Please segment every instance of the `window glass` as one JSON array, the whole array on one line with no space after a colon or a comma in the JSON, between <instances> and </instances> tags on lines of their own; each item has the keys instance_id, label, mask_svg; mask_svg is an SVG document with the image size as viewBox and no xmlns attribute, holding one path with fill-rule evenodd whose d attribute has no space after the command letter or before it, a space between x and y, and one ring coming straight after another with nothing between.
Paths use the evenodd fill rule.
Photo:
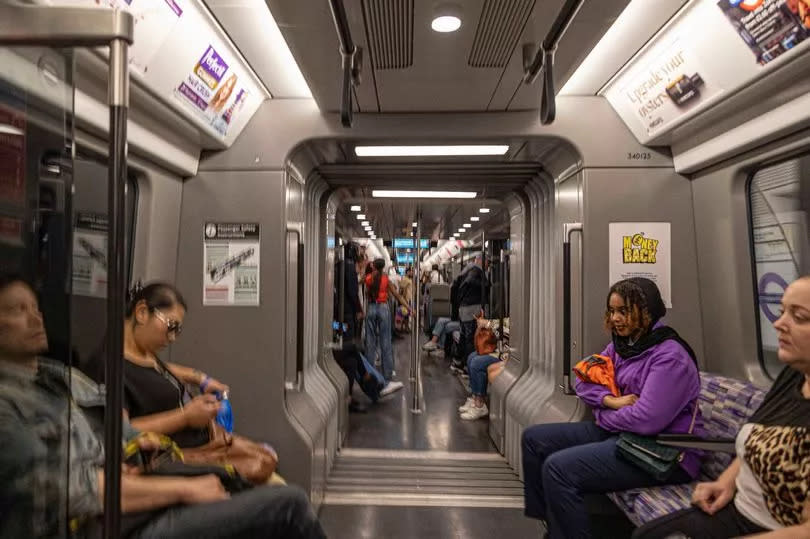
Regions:
<instances>
[{"instance_id":1,"label":"window glass","mask_svg":"<svg viewBox=\"0 0 810 539\"><path fill-rule=\"evenodd\" d=\"M769 376L776 377L782 366L777 358L778 338L772 324L779 315L781 298L787 285L801 275L808 273L810 252L808 244L808 210L810 206L810 156L804 156L759 170L751 179L749 192L756 279L755 285L757 302L761 356L763 367Z\"/></svg>"}]
</instances>

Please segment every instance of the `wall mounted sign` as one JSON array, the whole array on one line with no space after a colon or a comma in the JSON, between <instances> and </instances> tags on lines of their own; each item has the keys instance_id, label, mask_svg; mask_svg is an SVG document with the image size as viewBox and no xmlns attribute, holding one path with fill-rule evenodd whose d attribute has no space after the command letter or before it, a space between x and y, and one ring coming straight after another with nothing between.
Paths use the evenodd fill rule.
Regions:
<instances>
[{"instance_id":1,"label":"wall mounted sign","mask_svg":"<svg viewBox=\"0 0 810 539\"><path fill-rule=\"evenodd\" d=\"M78 212L73 235L73 242L72 293L77 295L105 298L107 291L108 245L108 218L106 214L90 212Z\"/></svg>"},{"instance_id":2,"label":"wall mounted sign","mask_svg":"<svg viewBox=\"0 0 810 539\"><path fill-rule=\"evenodd\" d=\"M259 305L260 277L260 229L258 223L227 223L209 222L204 225L203 234L204 251L203 256L203 305Z\"/></svg>"},{"instance_id":3,"label":"wall mounted sign","mask_svg":"<svg viewBox=\"0 0 810 539\"><path fill-rule=\"evenodd\" d=\"M621 280L636 277L648 278L656 283L667 308L672 308L671 281L671 224L667 222L621 222L609 224L609 287Z\"/></svg>"}]
</instances>

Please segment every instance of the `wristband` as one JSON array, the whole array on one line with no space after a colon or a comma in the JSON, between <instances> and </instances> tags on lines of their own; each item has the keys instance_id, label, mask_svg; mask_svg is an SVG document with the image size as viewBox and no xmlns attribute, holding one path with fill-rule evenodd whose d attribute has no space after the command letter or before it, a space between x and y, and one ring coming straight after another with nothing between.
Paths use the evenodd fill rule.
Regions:
<instances>
[{"instance_id":1,"label":"wristband","mask_svg":"<svg viewBox=\"0 0 810 539\"><path fill-rule=\"evenodd\" d=\"M208 375L204 375L201 382L200 383L200 391L204 394L207 388L210 383L211 379Z\"/></svg>"}]
</instances>

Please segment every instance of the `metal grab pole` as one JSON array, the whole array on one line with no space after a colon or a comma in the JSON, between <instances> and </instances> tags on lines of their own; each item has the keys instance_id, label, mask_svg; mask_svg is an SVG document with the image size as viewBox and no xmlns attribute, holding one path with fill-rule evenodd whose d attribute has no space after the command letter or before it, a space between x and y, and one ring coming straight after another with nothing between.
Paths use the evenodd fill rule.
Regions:
<instances>
[{"instance_id":1,"label":"metal grab pole","mask_svg":"<svg viewBox=\"0 0 810 539\"><path fill-rule=\"evenodd\" d=\"M418 284L420 280L421 244L421 215L417 206L417 226L415 232L415 247L416 257L413 265L414 269L414 327L412 338L412 362L414 375L411 413L416 414L422 414L421 395L420 391L421 385L421 359L418 344L418 334L421 316L420 312Z\"/></svg>"},{"instance_id":2,"label":"metal grab pole","mask_svg":"<svg viewBox=\"0 0 810 539\"><path fill-rule=\"evenodd\" d=\"M110 44L108 94L110 123L109 128L108 208L109 216L107 295L108 344L106 362L106 397L105 446L106 450L104 492L104 537L111 539L120 537L120 499L122 447L123 342L123 324L125 308L125 215L125 188L127 169L127 115L129 102L128 43L122 39L114 39Z\"/></svg>"}]
</instances>

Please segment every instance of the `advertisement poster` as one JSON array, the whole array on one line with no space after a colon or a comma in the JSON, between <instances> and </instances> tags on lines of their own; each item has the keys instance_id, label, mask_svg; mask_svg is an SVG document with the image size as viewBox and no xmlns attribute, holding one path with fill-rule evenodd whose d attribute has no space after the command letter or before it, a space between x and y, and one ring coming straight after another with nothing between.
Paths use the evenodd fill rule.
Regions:
<instances>
[{"instance_id":1,"label":"advertisement poster","mask_svg":"<svg viewBox=\"0 0 810 539\"><path fill-rule=\"evenodd\" d=\"M0 201L5 205L12 205L24 207L26 190L25 181L25 116L7 108L0 106Z\"/></svg>"},{"instance_id":2,"label":"advertisement poster","mask_svg":"<svg viewBox=\"0 0 810 539\"><path fill-rule=\"evenodd\" d=\"M72 280L73 294L77 295L97 297L101 298L106 297L108 257L108 219L106 214L87 212L78 212L74 233L73 244L73 259Z\"/></svg>"},{"instance_id":3,"label":"advertisement poster","mask_svg":"<svg viewBox=\"0 0 810 539\"><path fill-rule=\"evenodd\" d=\"M628 82L622 89L620 93L628 105L650 136L663 129L673 120L684 114L700 102L722 91L720 87L703 79L701 75L703 71L697 57L686 44L685 40L677 39L628 77Z\"/></svg>"},{"instance_id":4,"label":"advertisement poster","mask_svg":"<svg viewBox=\"0 0 810 539\"><path fill-rule=\"evenodd\" d=\"M258 223L218 223L210 222L205 224L203 233L204 251L203 305L259 305L259 289L260 232Z\"/></svg>"},{"instance_id":5,"label":"advertisement poster","mask_svg":"<svg viewBox=\"0 0 810 539\"><path fill-rule=\"evenodd\" d=\"M249 95L248 90L240 84L240 76L231 66L234 60L226 60L213 44L209 44L201 53L199 59L192 67L175 91L176 97L222 135L226 135L234 117L242 108Z\"/></svg>"},{"instance_id":6,"label":"advertisement poster","mask_svg":"<svg viewBox=\"0 0 810 539\"><path fill-rule=\"evenodd\" d=\"M152 62L159 50L176 26L188 3L188 0L50 0L53 5L70 5L111 8L127 11L132 14L134 21L134 42L129 50L130 67L134 70L144 74L148 71L150 62Z\"/></svg>"},{"instance_id":7,"label":"advertisement poster","mask_svg":"<svg viewBox=\"0 0 810 539\"><path fill-rule=\"evenodd\" d=\"M757 63L764 65L796 46L810 35L810 0L719 0L718 5L744 42L752 51Z\"/></svg>"},{"instance_id":8,"label":"advertisement poster","mask_svg":"<svg viewBox=\"0 0 810 539\"><path fill-rule=\"evenodd\" d=\"M667 222L635 223L629 222L609 223L609 287L621 280L636 277L648 278L656 283L667 308L672 308L671 285L671 225Z\"/></svg>"}]
</instances>

